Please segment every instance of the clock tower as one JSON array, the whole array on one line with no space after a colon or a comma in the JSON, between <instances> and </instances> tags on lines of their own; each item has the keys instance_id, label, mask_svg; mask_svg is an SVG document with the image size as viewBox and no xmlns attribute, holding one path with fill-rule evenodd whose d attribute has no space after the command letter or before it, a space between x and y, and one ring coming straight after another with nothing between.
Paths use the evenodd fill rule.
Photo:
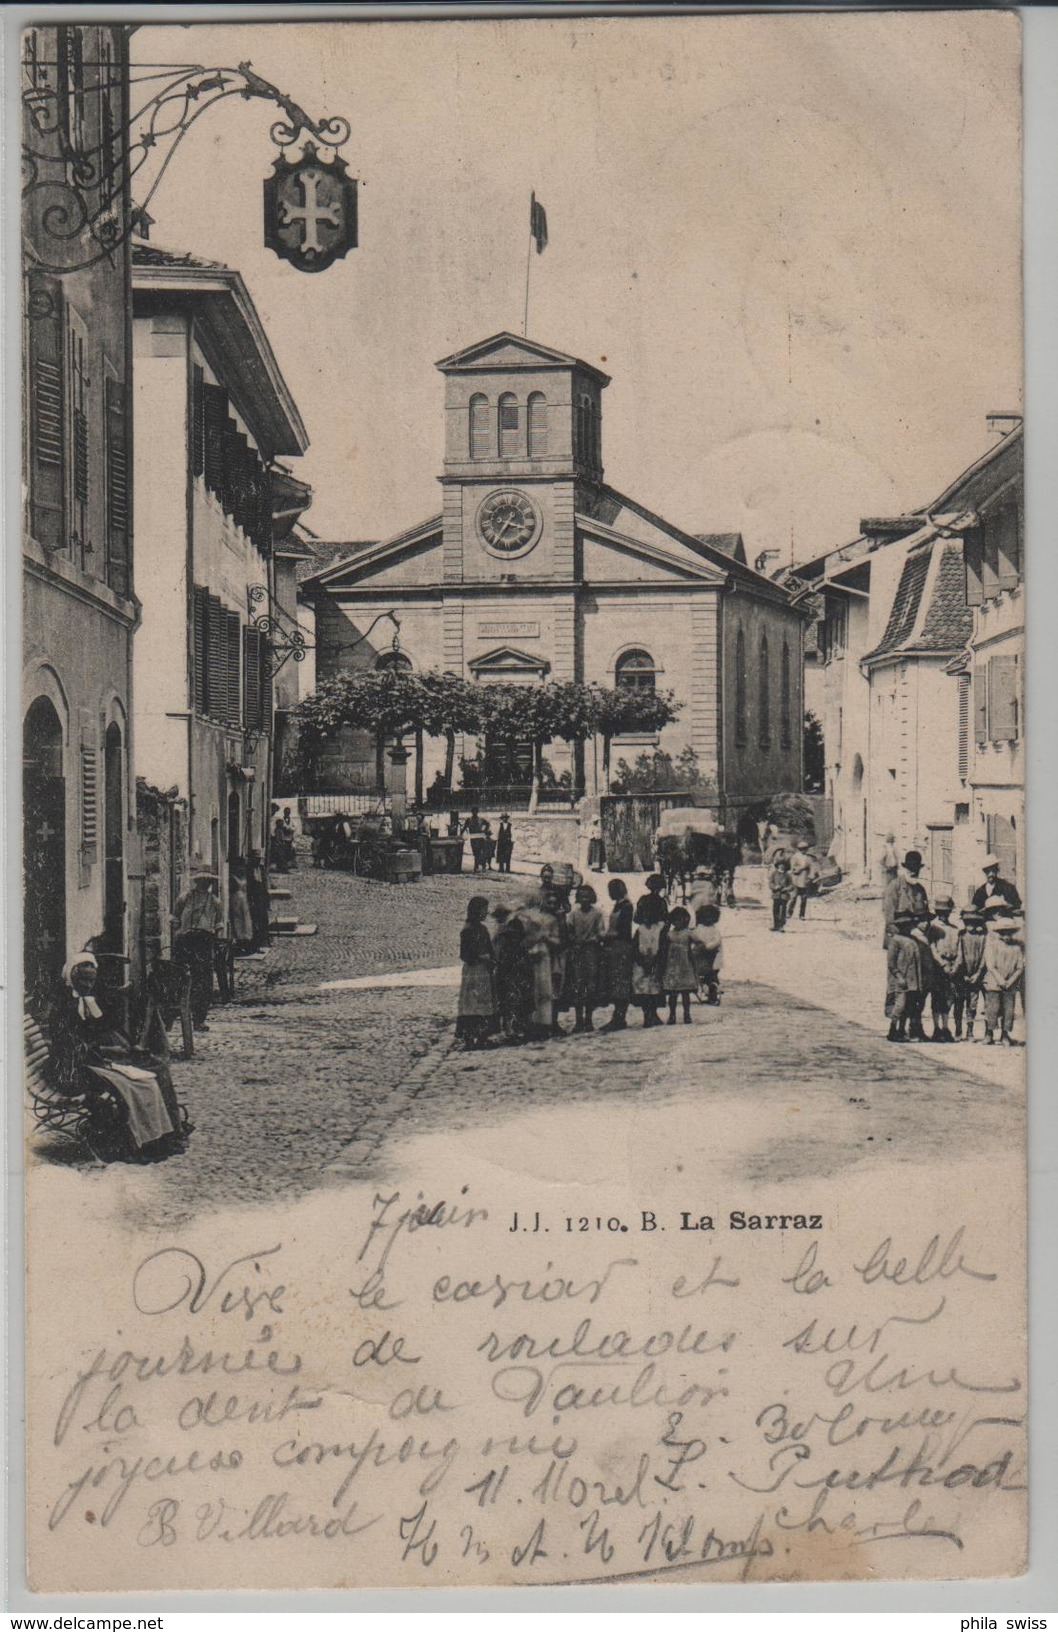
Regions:
<instances>
[{"instance_id":1,"label":"clock tower","mask_svg":"<svg viewBox=\"0 0 1058 1632\"><path fill-rule=\"evenodd\" d=\"M609 376L580 360L505 331L453 355L436 365L446 378L443 535L444 583L516 585L575 582L575 518L579 490L597 486L602 480L601 433L601 395Z\"/></svg>"}]
</instances>

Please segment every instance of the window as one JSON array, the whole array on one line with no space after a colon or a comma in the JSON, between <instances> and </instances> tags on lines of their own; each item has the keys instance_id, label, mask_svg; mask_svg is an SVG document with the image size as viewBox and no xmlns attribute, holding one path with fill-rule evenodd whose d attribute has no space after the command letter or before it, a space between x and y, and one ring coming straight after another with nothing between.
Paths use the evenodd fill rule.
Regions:
<instances>
[{"instance_id":1,"label":"window","mask_svg":"<svg viewBox=\"0 0 1058 1632\"><path fill-rule=\"evenodd\" d=\"M968 775L969 763L969 724L971 680L968 674L959 675L958 722L958 773L960 780L965 781Z\"/></svg>"},{"instance_id":2,"label":"window","mask_svg":"<svg viewBox=\"0 0 1058 1632\"><path fill-rule=\"evenodd\" d=\"M238 728L241 718L240 675L240 651L243 643L239 615L225 608L219 599L200 586L194 586L192 628L194 672L194 710L199 715Z\"/></svg>"},{"instance_id":3,"label":"window","mask_svg":"<svg viewBox=\"0 0 1058 1632\"><path fill-rule=\"evenodd\" d=\"M539 458L547 455L548 449L548 419L546 398L543 393L533 392L528 399L528 450L530 458Z\"/></svg>"},{"instance_id":4,"label":"window","mask_svg":"<svg viewBox=\"0 0 1058 1632\"><path fill-rule=\"evenodd\" d=\"M67 344L69 364L71 449L72 453L71 534L75 558L83 569L87 564L87 558L92 552L89 521L90 457L89 425L91 412L87 333L80 319L71 310L69 317Z\"/></svg>"},{"instance_id":5,"label":"window","mask_svg":"<svg viewBox=\"0 0 1058 1632\"><path fill-rule=\"evenodd\" d=\"M789 749L792 745L791 692L791 661L788 641L784 635L782 648L780 685L781 689L780 726L780 739L782 748Z\"/></svg>"},{"instance_id":6,"label":"window","mask_svg":"<svg viewBox=\"0 0 1058 1632\"><path fill-rule=\"evenodd\" d=\"M517 401L513 393L504 393L499 397L498 412L498 436L499 458L516 458L521 451L519 433L519 410Z\"/></svg>"},{"instance_id":7,"label":"window","mask_svg":"<svg viewBox=\"0 0 1058 1632\"><path fill-rule=\"evenodd\" d=\"M81 787L81 842L82 850L89 853L89 859L93 858L98 839L99 812L98 805L98 740L95 727L82 720L80 735Z\"/></svg>"},{"instance_id":8,"label":"window","mask_svg":"<svg viewBox=\"0 0 1058 1632\"><path fill-rule=\"evenodd\" d=\"M993 853L998 857L1000 864L1000 875L1014 883L1017 879L1017 855L1016 828L1014 820L1001 815L988 814L986 818L986 840L989 852Z\"/></svg>"},{"instance_id":9,"label":"window","mask_svg":"<svg viewBox=\"0 0 1058 1632\"><path fill-rule=\"evenodd\" d=\"M477 392L470 398L469 411L469 457L474 460L487 458L489 453L489 410L487 396Z\"/></svg>"},{"instance_id":10,"label":"window","mask_svg":"<svg viewBox=\"0 0 1058 1632\"><path fill-rule=\"evenodd\" d=\"M744 746L747 741L747 682L745 640L743 630L739 628L736 639L735 656L735 740L737 746Z\"/></svg>"},{"instance_id":11,"label":"window","mask_svg":"<svg viewBox=\"0 0 1058 1632\"><path fill-rule=\"evenodd\" d=\"M1017 740L1020 735L1020 712L1018 658L1014 655L998 655L976 666L973 677L975 742L979 744Z\"/></svg>"},{"instance_id":12,"label":"window","mask_svg":"<svg viewBox=\"0 0 1058 1632\"><path fill-rule=\"evenodd\" d=\"M996 567L999 589L1011 589L1016 587L1021 579L1021 553L1020 520L1016 506L1010 505L999 512L988 522L989 530L994 532L996 544Z\"/></svg>"},{"instance_id":13,"label":"window","mask_svg":"<svg viewBox=\"0 0 1058 1632\"><path fill-rule=\"evenodd\" d=\"M844 653L847 639L847 605L844 598L828 597L822 631L823 661L827 662Z\"/></svg>"},{"instance_id":14,"label":"window","mask_svg":"<svg viewBox=\"0 0 1058 1632\"><path fill-rule=\"evenodd\" d=\"M599 452L599 432L597 407L589 395L583 393L578 399L576 407L575 450L577 457L590 464L598 465L600 461Z\"/></svg>"},{"instance_id":15,"label":"window","mask_svg":"<svg viewBox=\"0 0 1058 1632\"><path fill-rule=\"evenodd\" d=\"M107 498L107 545L106 576L108 584L120 595L127 596L130 590L130 539L127 394L123 382L107 378L105 385L105 442Z\"/></svg>"},{"instance_id":16,"label":"window","mask_svg":"<svg viewBox=\"0 0 1058 1632\"><path fill-rule=\"evenodd\" d=\"M768 642L766 634L762 634L759 650L758 699L758 740L761 750L769 750L771 746L770 675Z\"/></svg>"},{"instance_id":17,"label":"window","mask_svg":"<svg viewBox=\"0 0 1058 1632\"><path fill-rule=\"evenodd\" d=\"M67 449L64 370L65 360L65 322L62 289L59 280L33 270L27 281L29 466L30 529L33 537L46 550L64 549L67 539L65 480Z\"/></svg>"},{"instance_id":18,"label":"window","mask_svg":"<svg viewBox=\"0 0 1058 1632\"><path fill-rule=\"evenodd\" d=\"M656 688L656 666L651 655L643 649L633 649L622 654L618 659L615 666L615 681L617 688L645 692L654 692Z\"/></svg>"}]
</instances>

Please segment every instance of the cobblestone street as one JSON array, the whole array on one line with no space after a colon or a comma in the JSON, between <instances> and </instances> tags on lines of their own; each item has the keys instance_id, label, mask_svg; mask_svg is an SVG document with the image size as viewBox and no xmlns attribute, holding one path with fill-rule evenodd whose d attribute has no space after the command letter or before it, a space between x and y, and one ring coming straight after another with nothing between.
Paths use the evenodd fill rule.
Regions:
<instances>
[{"instance_id":1,"label":"cobblestone street","mask_svg":"<svg viewBox=\"0 0 1058 1632\"><path fill-rule=\"evenodd\" d=\"M538 1119L544 1145L548 1109L579 1110L586 1151L615 1137L608 1113L619 1106L634 1120L637 1108L671 1107L675 1131L693 1118L696 1143L715 1151L717 1170L749 1182L833 1176L878 1153L895 1162L929 1160L950 1145L954 1126L967 1153L1011 1138L1012 1058L983 1049L892 1048L883 1041L878 991L857 1002L829 989L822 965L869 953L855 913L849 922L821 918L776 943L766 932L765 914L750 900L726 918L729 975L721 1008L693 1007L693 1024L643 1033L635 1018L626 1032L466 1054L453 1047L458 935L468 897L483 889L491 899L520 899L526 880L462 875L395 889L342 874L301 869L288 880L301 921L319 923L317 935L280 940L263 959L240 962L236 1002L214 1010L191 1063L174 1063L178 1092L189 1106L197 1128L188 1155L155 1168L95 1170L96 1183L120 1186L129 1221L148 1227L185 1223L215 1206L273 1205L337 1183L382 1180L417 1136L443 1134L502 1143L504 1126L514 1114Z\"/></svg>"}]
</instances>

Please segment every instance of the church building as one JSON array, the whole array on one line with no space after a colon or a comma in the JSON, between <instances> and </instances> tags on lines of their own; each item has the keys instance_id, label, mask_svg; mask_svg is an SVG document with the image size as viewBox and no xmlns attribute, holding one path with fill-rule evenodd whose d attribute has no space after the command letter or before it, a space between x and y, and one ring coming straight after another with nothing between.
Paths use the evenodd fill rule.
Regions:
<instances>
[{"instance_id":1,"label":"church building","mask_svg":"<svg viewBox=\"0 0 1058 1632\"><path fill-rule=\"evenodd\" d=\"M485 682L535 683L565 680L672 691L683 705L675 722L656 734L614 739L610 767L658 749L676 757L689 746L719 810L732 816L775 793L801 790L803 617L781 585L748 568L739 534L689 534L607 484L602 469L602 397L610 378L587 362L510 333L501 333L445 358L437 365L446 382L441 512L381 543L359 544L302 584L302 597L315 607L317 676L394 663L417 671L440 670ZM328 772L335 792L374 787L377 759L370 739L349 731ZM557 777L567 772L577 792L601 793L602 751L589 742L582 757L556 742L546 752ZM528 778L511 745L467 742L459 747L463 757L484 754L483 783L506 787ZM426 741L423 786L444 766L445 743ZM394 623L399 622L399 651L393 648Z\"/></svg>"}]
</instances>

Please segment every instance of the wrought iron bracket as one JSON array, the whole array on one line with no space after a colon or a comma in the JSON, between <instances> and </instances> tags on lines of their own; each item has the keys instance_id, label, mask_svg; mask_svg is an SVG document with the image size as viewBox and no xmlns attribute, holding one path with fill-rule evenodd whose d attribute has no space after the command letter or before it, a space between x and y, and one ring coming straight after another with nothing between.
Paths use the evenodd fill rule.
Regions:
<instances>
[{"instance_id":1,"label":"wrought iron bracket","mask_svg":"<svg viewBox=\"0 0 1058 1632\"><path fill-rule=\"evenodd\" d=\"M290 658L299 663L304 661L311 647L298 623L273 599L266 584L251 584L246 589L248 618L252 626L265 636L272 659L270 673L273 678Z\"/></svg>"},{"instance_id":2,"label":"wrought iron bracket","mask_svg":"<svg viewBox=\"0 0 1058 1632\"><path fill-rule=\"evenodd\" d=\"M287 94L254 72L249 61L230 67L208 68L201 65L142 65L128 78L129 98L138 90L158 86L141 105L94 146L77 147L71 142L62 106L71 89L59 84L59 61L28 56L23 63L23 201L25 250L30 263L57 276L84 269L112 257L132 234L149 222L148 208L179 146L194 124L211 108L233 96L272 102L284 116L270 125L271 142L284 151L305 133L333 154L348 141L352 127L341 115L314 119ZM100 70L100 78L82 93L122 91L125 83L117 63L85 63L82 68ZM145 183L139 203L131 205L128 190L137 175Z\"/></svg>"}]
</instances>

